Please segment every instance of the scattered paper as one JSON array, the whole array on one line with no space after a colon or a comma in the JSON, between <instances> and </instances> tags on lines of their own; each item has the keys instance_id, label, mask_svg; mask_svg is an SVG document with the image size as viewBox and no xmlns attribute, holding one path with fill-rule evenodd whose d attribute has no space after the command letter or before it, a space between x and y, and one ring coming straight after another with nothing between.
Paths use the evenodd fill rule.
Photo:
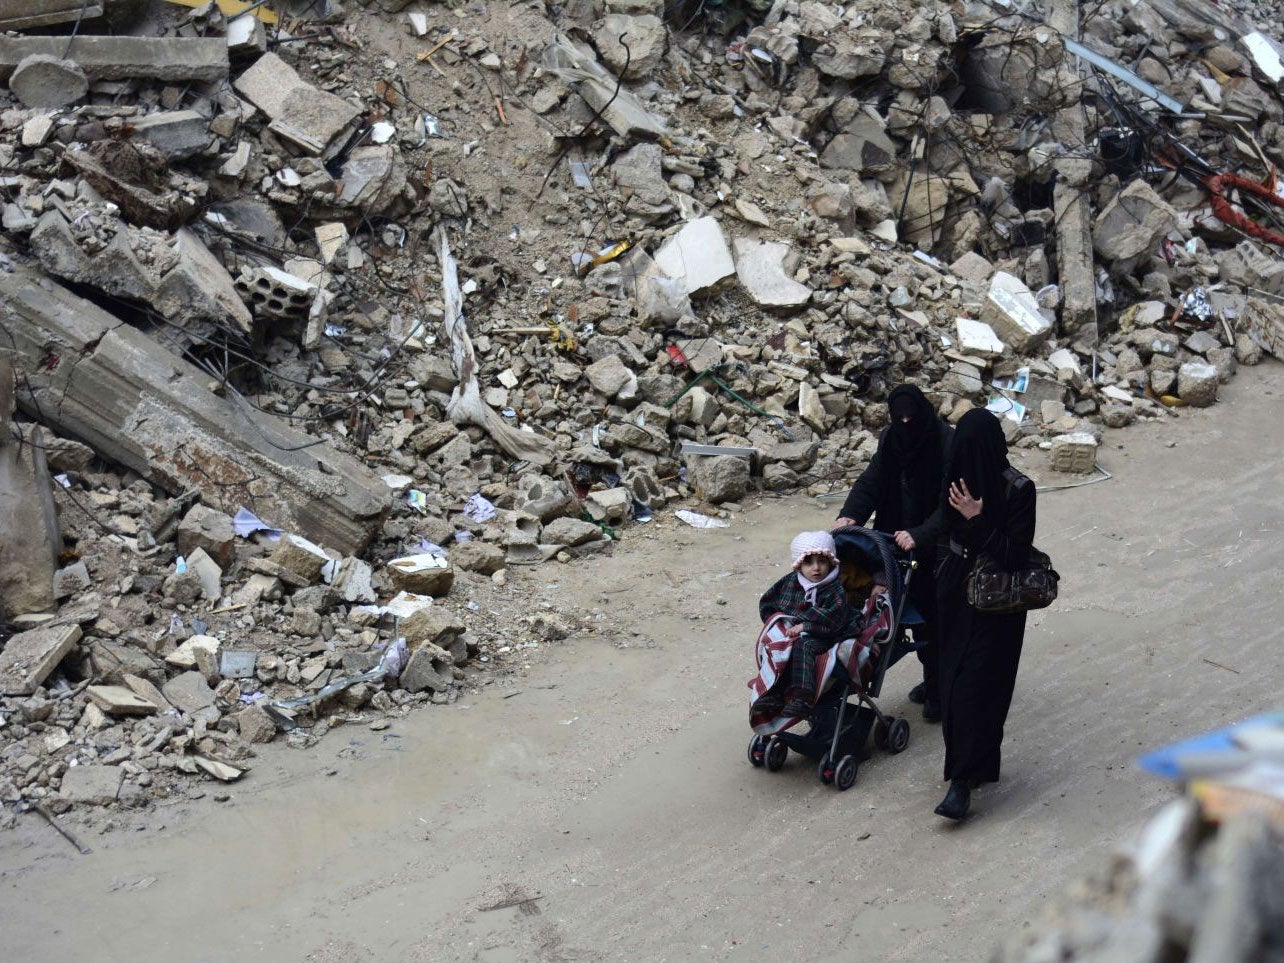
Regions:
<instances>
[{"instance_id":1,"label":"scattered paper","mask_svg":"<svg viewBox=\"0 0 1284 963\"><path fill-rule=\"evenodd\" d=\"M715 518L699 513L687 510L679 510L675 513L679 519L691 526L697 528L730 528L730 523L725 520Z\"/></svg>"}]
</instances>

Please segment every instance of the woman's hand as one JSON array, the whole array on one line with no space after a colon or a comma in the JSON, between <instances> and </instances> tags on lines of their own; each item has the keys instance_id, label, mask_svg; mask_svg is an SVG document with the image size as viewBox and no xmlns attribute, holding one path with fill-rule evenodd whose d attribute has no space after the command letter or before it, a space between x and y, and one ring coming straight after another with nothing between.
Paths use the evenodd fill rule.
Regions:
<instances>
[{"instance_id":1,"label":"woman's hand","mask_svg":"<svg viewBox=\"0 0 1284 963\"><path fill-rule=\"evenodd\" d=\"M856 525L856 523L854 519L847 517L838 517L831 527L831 531Z\"/></svg>"},{"instance_id":2,"label":"woman's hand","mask_svg":"<svg viewBox=\"0 0 1284 963\"><path fill-rule=\"evenodd\" d=\"M960 479L956 482L951 482L948 494L949 505L967 520L971 520L981 514L983 507L983 500L974 498L969 491L965 480Z\"/></svg>"},{"instance_id":3,"label":"woman's hand","mask_svg":"<svg viewBox=\"0 0 1284 963\"><path fill-rule=\"evenodd\" d=\"M899 548L906 552L913 551L917 544L908 531L901 530L894 533L894 539Z\"/></svg>"},{"instance_id":4,"label":"woman's hand","mask_svg":"<svg viewBox=\"0 0 1284 963\"><path fill-rule=\"evenodd\" d=\"M784 634L788 639L796 640L802 633L803 627L801 623L795 623L784 629Z\"/></svg>"}]
</instances>

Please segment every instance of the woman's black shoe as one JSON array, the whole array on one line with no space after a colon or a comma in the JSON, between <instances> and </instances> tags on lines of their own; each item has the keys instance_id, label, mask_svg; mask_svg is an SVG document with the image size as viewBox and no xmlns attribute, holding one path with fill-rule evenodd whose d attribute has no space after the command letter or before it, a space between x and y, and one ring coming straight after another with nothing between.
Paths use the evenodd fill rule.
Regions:
<instances>
[{"instance_id":1,"label":"woman's black shoe","mask_svg":"<svg viewBox=\"0 0 1284 963\"><path fill-rule=\"evenodd\" d=\"M923 703L923 717L926 722L931 723L939 723L942 718L942 710L939 702L935 700L928 700Z\"/></svg>"},{"instance_id":2,"label":"woman's black shoe","mask_svg":"<svg viewBox=\"0 0 1284 963\"><path fill-rule=\"evenodd\" d=\"M915 704L924 704L926 700L926 687L925 683L920 683L911 689L908 695L909 701Z\"/></svg>"},{"instance_id":3,"label":"woman's black shoe","mask_svg":"<svg viewBox=\"0 0 1284 963\"><path fill-rule=\"evenodd\" d=\"M937 815L956 821L962 820L969 810L971 789L969 783L964 780L954 780L942 802L934 809Z\"/></svg>"}]
</instances>

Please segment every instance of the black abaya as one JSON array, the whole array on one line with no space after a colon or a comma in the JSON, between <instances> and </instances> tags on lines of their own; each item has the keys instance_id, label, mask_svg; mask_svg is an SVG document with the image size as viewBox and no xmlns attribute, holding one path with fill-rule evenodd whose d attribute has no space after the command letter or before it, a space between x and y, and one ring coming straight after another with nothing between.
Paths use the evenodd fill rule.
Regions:
<instances>
[{"instance_id":1,"label":"black abaya","mask_svg":"<svg viewBox=\"0 0 1284 963\"><path fill-rule=\"evenodd\" d=\"M983 513L968 522L949 505L937 579L943 730L946 746L945 779L990 782L999 779L1003 728L1012 699L1026 624L1026 613L994 614L979 612L967 604L965 582L978 553L983 551L1003 567L1013 569L1026 565L1036 526L1035 484L1007 465L1001 430L996 420L992 427L979 418L971 424L960 423L947 472L947 480L968 479L972 495L983 499Z\"/></svg>"}]
</instances>

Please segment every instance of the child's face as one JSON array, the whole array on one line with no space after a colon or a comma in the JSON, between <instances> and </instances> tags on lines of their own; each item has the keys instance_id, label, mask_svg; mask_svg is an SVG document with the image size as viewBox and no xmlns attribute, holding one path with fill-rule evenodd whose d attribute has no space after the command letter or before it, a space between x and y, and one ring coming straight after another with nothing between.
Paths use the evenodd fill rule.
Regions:
<instances>
[{"instance_id":1,"label":"child's face","mask_svg":"<svg viewBox=\"0 0 1284 963\"><path fill-rule=\"evenodd\" d=\"M799 567L800 573L811 582L819 581L825 578L833 568L833 561L827 556L818 554L806 556L802 561Z\"/></svg>"}]
</instances>

